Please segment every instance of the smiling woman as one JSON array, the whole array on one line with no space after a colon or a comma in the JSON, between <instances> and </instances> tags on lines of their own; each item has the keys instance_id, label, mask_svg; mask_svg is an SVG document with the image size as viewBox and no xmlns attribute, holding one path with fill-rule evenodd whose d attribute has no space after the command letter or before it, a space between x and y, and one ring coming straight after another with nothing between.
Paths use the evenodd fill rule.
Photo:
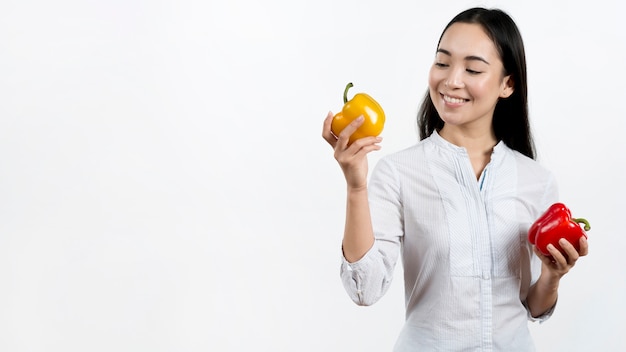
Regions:
<instances>
[{"instance_id":1,"label":"smiling woman","mask_svg":"<svg viewBox=\"0 0 626 352\"><path fill-rule=\"evenodd\" d=\"M514 91L513 80L504 68L499 52L481 25L461 22L452 25L446 30L441 39L434 64L431 69L429 79L429 97L444 124L438 134L458 146L480 138L486 138L491 141L486 148L477 150L470 158L477 178L479 177L484 167L488 162L492 147L498 141L494 131L491 127L497 100L508 98ZM486 133L490 134L487 136L480 135Z\"/></svg>"},{"instance_id":2,"label":"smiling woman","mask_svg":"<svg viewBox=\"0 0 626 352\"><path fill-rule=\"evenodd\" d=\"M331 114L324 121L323 137L333 148L347 184L347 201L341 274L345 289L354 302L360 305L372 305L388 291L398 256L402 257L405 285L406 322L396 342L395 351L434 350L531 351L535 348L526 322L547 320L554 312L560 280L589 249L584 237L577 243L564 243L565 256L552 247L547 256L535 250L526 240L529 227L558 197L554 175L534 160L534 149L528 122L526 87L526 71L522 39L516 25L508 14L498 9L471 8L457 15L444 29L437 47L435 60L429 75L429 88L419 115L421 143L382 158L367 181L367 154L380 148L381 139L366 137L348 143L363 121L355 121L336 136L330 132Z\"/></svg>"}]
</instances>

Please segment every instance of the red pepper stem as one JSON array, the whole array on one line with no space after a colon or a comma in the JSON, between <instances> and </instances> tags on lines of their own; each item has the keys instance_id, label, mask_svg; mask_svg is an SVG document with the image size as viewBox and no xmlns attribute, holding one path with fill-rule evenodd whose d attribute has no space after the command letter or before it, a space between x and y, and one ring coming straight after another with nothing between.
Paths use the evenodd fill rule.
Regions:
<instances>
[{"instance_id":1,"label":"red pepper stem","mask_svg":"<svg viewBox=\"0 0 626 352\"><path fill-rule=\"evenodd\" d=\"M572 218L572 222L573 221L580 224L581 223L583 223L585 225L584 228L585 231L589 231L590 229L590 225L588 221L586 219L582 218Z\"/></svg>"},{"instance_id":2,"label":"red pepper stem","mask_svg":"<svg viewBox=\"0 0 626 352\"><path fill-rule=\"evenodd\" d=\"M347 95L348 91L352 86L353 88L353 82L352 84L351 82L347 84L345 90L344 89L343 99L345 105L348 101Z\"/></svg>"}]
</instances>

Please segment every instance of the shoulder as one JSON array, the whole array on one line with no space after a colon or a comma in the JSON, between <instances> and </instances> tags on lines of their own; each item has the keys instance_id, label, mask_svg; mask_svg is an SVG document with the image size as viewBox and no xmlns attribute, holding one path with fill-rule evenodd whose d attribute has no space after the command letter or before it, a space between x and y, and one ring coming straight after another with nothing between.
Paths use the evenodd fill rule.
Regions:
<instances>
[{"instance_id":1,"label":"shoulder","mask_svg":"<svg viewBox=\"0 0 626 352\"><path fill-rule=\"evenodd\" d=\"M430 176L430 169L429 165L434 154L432 151L432 143L426 139L403 149L381 157L377 162L373 169L371 178L374 182L385 183L393 183L399 185L408 183L413 184L421 184L428 181Z\"/></svg>"},{"instance_id":2,"label":"shoulder","mask_svg":"<svg viewBox=\"0 0 626 352\"><path fill-rule=\"evenodd\" d=\"M379 163L390 165L394 165L398 166L406 164L411 164L424 158L428 153L427 151L429 147L430 143L429 139L418 141L418 142L410 146L400 150L384 156L380 159Z\"/></svg>"},{"instance_id":3,"label":"shoulder","mask_svg":"<svg viewBox=\"0 0 626 352\"><path fill-rule=\"evenodd\" d=\"M515 150L509 149L509 151L515 160L517 166L518 172L520 176L527 177L539 181L543 179L551 179L554 177L552 172L546 167L536 160L529 157Z\"/></svg>"},{"instance_id":4,"label":"shoulder","mask_svg":"<svg viewBox=\"0 0 626 352\"><path fill-rule=\"evenodd\" d=\"M424 142L422 141L404 149L396 151L381 157L377 162L373 170L374 173L380 173L395 174L397 178L401 175L412 174L411 170L415 170L425 162L424 157L427 153L423 153L424 147Z\"/></svg>"},{"instance_id":5,"label":"shoulder","mask_svg":"<svg viewBox=\"0 0 626 352\"><path fill-rule=\"evenodd\" d=\"M515 160L518 184L517 188L520 196L527 196L536 200L534 205L538 207L536 211L542 211L550 205L558 200L559 195L557 182L553 172L539 162L516 151L510 149L510 154Z\"/></svg>"},{"instance_id":6,"label":"shoulder","mask_svg":"<svg viewBox=\"0 0 626 352\"><path fill-rule=\"evenodd\" d=\"M423 157L424 141L420 141L415 144L400 150L382 156L375 164L372 171L372 178L377 179L383 178L388 182L393 181L398 182L402 179L413 173L411 170L416 170L418 165L423 163L424 161Z\"/></svg>"}]
</instances>

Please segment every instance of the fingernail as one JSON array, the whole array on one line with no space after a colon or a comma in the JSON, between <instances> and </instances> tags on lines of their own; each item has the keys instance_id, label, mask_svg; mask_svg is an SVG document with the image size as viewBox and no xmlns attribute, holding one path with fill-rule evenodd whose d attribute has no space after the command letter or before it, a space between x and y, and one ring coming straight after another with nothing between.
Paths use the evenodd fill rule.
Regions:
<instances>
[{"instance_id":1,"label":"fingernail","mask_svg":"<svg viewBox=\"0 0 626 352\"><path fill-rule=\"evenodd\" d=\"M362 115L361 115L355 120L360 121L364 120L364 116Z\"/></svg>"},{"instance_id":2,"label":"fingernail","mask_svg":"<svg viewBox=\"0 0 626 352\"><path fill-rule=\"evenodd\" d=\"M555 249L555 246L552 244L548 244L547 247L548 250L553 249Z\"/></svg>"},{"instance_id":3,"label":"fingernail","mask_svg":"<svg viewBox=\"0 0 626 352\"><path fill-rule=\"evenodd\" d=\"M587 243L587 238L584 236L582 236L581 239L582 243Z\"/></svg>"}]
</instances>

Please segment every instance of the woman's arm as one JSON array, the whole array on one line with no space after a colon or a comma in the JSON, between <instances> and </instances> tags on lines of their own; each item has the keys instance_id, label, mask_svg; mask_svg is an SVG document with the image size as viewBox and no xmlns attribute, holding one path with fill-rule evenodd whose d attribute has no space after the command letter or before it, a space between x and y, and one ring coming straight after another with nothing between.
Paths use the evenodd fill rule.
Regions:
<instances>
[{"instance_id":1,"label":"woman's arm","mask_svg":"<svg viewBox=\"0 0 626 352\"><path fill-rule=\"evenodd\" d=\"M367 188L353 189L349 188L347 192L346 217L344 235L342 243L343 254L347 261L351 263L360 260L374 244L374 237L368 200Z\"/></svg>"},{"instance_id":2,"label":"woman's arm","mask_svg":"<svg viewBox=\"0 0 626 352\"><path fill-rule=\"evenodd\" d=\"M344 174L347 185L347 195L344 237L342 242L344 257L350 262L355 262L364 256L374 243L374 238L368 199L367 182L368 165L367 160L367 153L380 149L381 137L367 137L359 139L348 145L349 138L364 122L363 116L350 123L338 136L332 135L331 128L333 114L329 112L324 122L322 136L334 149L334 155Z\"/></svg>"},{"instance_id":3,"label":"woman's arm","mask_svg":"<svg viewBox=\"0 0 626 352\"><path fill-rule=\"evenodd\" d=\"M558 297L558 289L560 280L575 264L580 257L588 254L588 243L584 235L580 240L580 252L577 252L573 245L565 239L561 239L559 243L568 256L566 257L552 245L548 245L548 250L552 257L543 255L536 247L533 248L536 255L541 259L542 263L541 275L537 281L530 289L526 301L531 314L534 318L542 315L555 305Z\"/></svg>"}]
</instances>

